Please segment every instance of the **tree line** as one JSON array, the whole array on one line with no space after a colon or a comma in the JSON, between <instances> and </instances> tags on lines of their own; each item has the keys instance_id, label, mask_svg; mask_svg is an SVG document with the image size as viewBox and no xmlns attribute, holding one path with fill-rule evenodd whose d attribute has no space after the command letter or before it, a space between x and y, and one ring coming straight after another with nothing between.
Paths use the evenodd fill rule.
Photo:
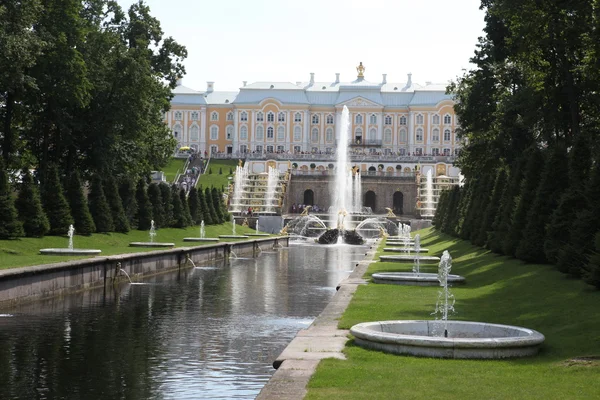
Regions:
<instances>
[{"instance_id":1,"label":"tree line","mask_svg":"<svg viewBox=\"0 0 600 400\"><path fill-rule=\"evenodd\" d=\"M466 144L457 161L464 175L464 185L442 193L433 223L441 231L470 241L497 253L515 257L529 263L548 263L569 276L584 279L587 283L600 287L600 145L598 132L600 128L600 4L590 0L569 0L558 2L541 2L533 0L482 0L486 25L472 61L476 66L448 87L457 99L455 109L461 125L458 133Z\"/></svg>"}]
</instances>

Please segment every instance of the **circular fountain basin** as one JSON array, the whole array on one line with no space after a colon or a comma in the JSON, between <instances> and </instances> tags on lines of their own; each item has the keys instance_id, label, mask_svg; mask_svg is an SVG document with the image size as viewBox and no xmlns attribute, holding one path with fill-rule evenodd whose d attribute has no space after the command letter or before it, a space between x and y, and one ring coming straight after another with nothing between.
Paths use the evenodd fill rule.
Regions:
<instances>
[{"instance_id":1,"label":"circular fountain basin","mask_svg":"<svg viewBox=\"0 0 600 400\"><path fill-rule=\"evenodd\" d=\"M244 239L249 238L249 236L243 235L219 235L219 238L223 238L238 239Z\"/></svg>"},{"instance_id":2,"label":"circular fountain basin","mask_svg":"<svg viewBox=\"0 0 600 400\"><path fill-rule=\"evenodd\" d=\"M387 238L389 239L386 239L386 244L393 245L403 245L406 243L402 240L392 239ZM408 245L414 246L414 239L413 241L412 239L408 241Z\"/></svg>"},{"instance_id":3,"label":"circular fountain basin","mask_svg":"<svg viewBox=\"0 0 600 400\"><path fill-rule=\"evenodd\" d=\"M383 255L379 257L380 261L389 262L398 262L402 263L404 262L409 263L407 262L413 263L415 260L415 255L391 255L389 256ZM439 263L440 258L435 256L418 256L420 263Z\"/></svg>"},{"instance_id":4,"label":"circular fountain basin","mask_svg":"<svg viewBox=\"0 0 600 400\"><path fill-rule=\"evenodd\" d=\"M405 321L382 321L362 323L353 326L350 331L359 346L371 349L380 350L388 353L440 358L471 359L496 359L520 357L535 355L538 351L545 338L542 334L534 330L521 327L479 322L457 321L447 321L448 337L444 337L443 332L444 326L442 321L429 321L407 320Z\"/></svg>"},{"instance_id":5,"label":"circular fountain basin","mask_svg":"<svg viewBox=\"0 0 600 400\"><path fill-rule=\"evenodd\" d=\"M40 249L40 254L45 255L66 255L70 256L79 255L93 255L101 253L101 250L95 249L79 249L57 248L48 248L46 249Z\"/></svg>"},{"instance_id":6,"label":"circular fountain basin","mask_svg":"<svg viewBox=\"0 0 600 400\"><path fill-rule=\"evenodd\" d=\"M247 236L252 237L265 237L270 236L270 234L262 233L248 233Z\"/></svg>"},{"instance_id":7,"label":"circular fountain basin","mask_svg":"<svg viewBox=\"0 0 600 400\"><path fill-rule=\"evenodd\" d=\"M136 247L157 248L171 248L175 246L175 244L173 243L159 242L130 242L129 245L131 247Z\"/></svg>"},{"instance_id":8,"label":"circular fountain basin","mask_svg":"<svg viewBox=\"0 0 600 400\"><path fill-rule=\"evenodd\" d=\"M434 273L425 273L403 272L384 272L382 273L376 273L372 274L373 281L376 283L385 284L407 285L414 286L439 286L438 274ZM448 274L448 283L455 284L463 284L466 282L465 278L459 275L454 275Z\"/></svg>"},{"instance_id":9,"label":"circular fountain basin","mask_svg":"<svg viewBox=\"0 0 600 400\"><path fill-rule=\"evenodd\" d=\"M220 240L217 238L183 238L183 241L186 242L217 242Z\"/></svg>"},{"instance_id":10,"label":"circular fountain basin","mask_svg":"<svg viewBox=\"0 0 600 400\"><path fill-rule=\"evenodd\" d=\"M387 248L383 248L384 252L404 252L409 251L412 253L416 252L414 248L415 247L410 247L406 248L402 247L385 247ZM421 253L425 253L429 251L429 249L425 248L420 248L419 251Z\"/></svg>"}]
</instances>

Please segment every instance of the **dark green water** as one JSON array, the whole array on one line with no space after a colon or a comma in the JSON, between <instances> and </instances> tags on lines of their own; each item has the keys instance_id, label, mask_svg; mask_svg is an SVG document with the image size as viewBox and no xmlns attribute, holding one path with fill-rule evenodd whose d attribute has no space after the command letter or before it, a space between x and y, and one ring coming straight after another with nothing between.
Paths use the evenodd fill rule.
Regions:
<instances>
[{"instance_id":1,"label":"dark green water","mask_svg":"<svg viewBox=\"0 0 600 400\"><path fill-rule=\"evenodd\" d=\"M241 259L156 277L142 285L123 284L108 291L92 291L0 311L0 399L211 399L254 398L273 373L272 363L300 329L308 327L334 294L336 285L347 276L365 251L364 247L303 245L264 254L255 259Z\"/></svg>"}]
</instances>

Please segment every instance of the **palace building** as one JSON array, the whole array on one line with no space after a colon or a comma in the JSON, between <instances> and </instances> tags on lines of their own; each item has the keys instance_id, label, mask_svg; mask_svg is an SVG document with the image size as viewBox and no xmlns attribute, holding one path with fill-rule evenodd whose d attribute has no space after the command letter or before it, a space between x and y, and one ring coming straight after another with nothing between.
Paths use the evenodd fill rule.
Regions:
<instances>
[{"instance_id":1,"label":"palace building","mask_svg":"<svg viewBox=\"0 0 600 400\"><path fill-rule=\"evenodd\" d=\"M189 147L203 154L207 153L214 157L243 158L252 163L251 172L265 172L268 161L276 163L281 171L293 165L293 169L307 172L331 169L335 160L334 154L339 141L343 106L347 106L350 113L350 148L352 159L362 171L389 174L432 171L434 176L458 180L459 170L451 165L462 146L455 132L458 124L453 108L454 102L451 95L446 94L446 85L427 82L423 85L415 83L409 73L405 82L396 83L388 82L385 73L378 82L367 81L362 63L357 68L356 80L342 81L338 72L328 81L318 81L312 72L307 82L266 82L244 83L238 91L216 91L214 82L208 82L206 90L201 91L183 86L181 78L173 92L172 107L164 119L181 147Z\"/></svg>"}]
</instances>

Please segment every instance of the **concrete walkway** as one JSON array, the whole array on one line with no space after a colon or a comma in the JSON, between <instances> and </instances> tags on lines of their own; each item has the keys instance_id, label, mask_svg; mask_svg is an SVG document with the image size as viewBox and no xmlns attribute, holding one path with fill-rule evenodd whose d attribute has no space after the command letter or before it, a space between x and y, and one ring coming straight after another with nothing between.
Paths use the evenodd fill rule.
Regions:
<instances>
[{"instance_id":1,"label":"concrete walkway","mask_svg":"<svg viewBox=\"0 0 600 400\"><path fill-rule=\"evenodd\" d=\"M349 330L337 329L338 321L347 307L358 286L367 283L362 277L373 260L378 245L378 241L366 252L364 260L358 264L348 278L340 283L339 289L323 311L307 329L301 330L291 342L277 358L273 364L277 370L258 395L257 400L288 400L303 399L307 392L306 387L320 360L326 358L346 359L342 351L348 339Z\"/></svg>"}]
</instances>

